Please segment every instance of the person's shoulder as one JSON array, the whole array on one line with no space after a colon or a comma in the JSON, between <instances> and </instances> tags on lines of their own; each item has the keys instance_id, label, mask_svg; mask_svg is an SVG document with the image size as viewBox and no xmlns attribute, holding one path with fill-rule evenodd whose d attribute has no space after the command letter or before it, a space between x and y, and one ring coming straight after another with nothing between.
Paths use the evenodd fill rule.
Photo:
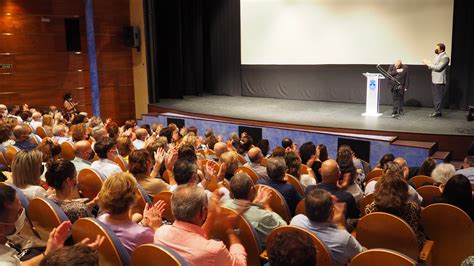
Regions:
<instances>
[{"instance_id":1,"label":"person's shoulder","mask_svg":"<svg viewBox=\"0 0 474 266\"><path fill-rule=\"evenodd\" d=\"M306 215L302 214L298 214L292 218L290 222L290 225L292 225L301 227L305 224L309 222L309 218Z\"/></svg>"}]
</instances>

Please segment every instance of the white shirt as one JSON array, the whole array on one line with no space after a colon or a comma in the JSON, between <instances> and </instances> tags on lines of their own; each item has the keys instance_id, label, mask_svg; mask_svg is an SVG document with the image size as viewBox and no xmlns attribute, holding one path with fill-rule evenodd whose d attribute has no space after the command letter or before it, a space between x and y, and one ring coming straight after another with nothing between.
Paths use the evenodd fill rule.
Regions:
<instances>
[{"instance_id":1,"label":"white shirt","mask_svg":"<svg viewBox=\"0 0 474 266\"><path fill-rule=\"evenodd\" d=\"M132 143L137 150L142 149L145 147L145 142L142 140L137 139L132 142Z\"/></svg>"},{"instance_id":2,"label":"white shirt","mask_svg":"<svg viewBox=\"0 0 474 266\"><path fill-rule=\"evenodd\" d=\"M100 159L96 161L94 161L91 165L92 169L97 171L101 176L103 180L107 179L110 176L115 173L121 173L123 172L121 168L116 164L112 161L108 159Z\"/></svg>"},{"instance_id":3,"label":"white shirt","mask_svg":"<svg viewBox=\"0 0 474 266\"><path fill-rule=\"evenodd\" d=\"M13 249L5 245L0 245L0 266L14 266L19 265L22 263L21 262L17 256L17 252Z\"/></svg>"},{"instance_id":4,"label":"white shirt","mask_svg":"<svg viewBox=\"0 0 474 266\"><path fill-rule=\"evenodd\" d=\"M32 121L31 123L30 121L30 126L32 127L35 132L36 132L36 129L40 126L42 126L42 122L40 121Z\"/></svg>"},{"instance_id":5,"label":"white shirt","mask_svg":"<svg viewBox=\"0 0 474 266\"><path fill-rule=\"evenodd\" d=\"M45 197L47 196L47 192L46 191L43 187L35 185L29 185L25 188L22 188L21 190L29 200L31 200L36 197Z\"/></svg>"},{"instance_id":6,"label":"white shirt","mask_svg":"<svg viewBox=\"0 0 474 266\"><path fill-rule=\"evenodd\" d=\"M73 142L71 138L62 136L55 136L52 138L54 142L55 141L57 140L59 145L63 143L64 142L68 142L72 144L73 144Z\"/></svg>"}]
</instances>

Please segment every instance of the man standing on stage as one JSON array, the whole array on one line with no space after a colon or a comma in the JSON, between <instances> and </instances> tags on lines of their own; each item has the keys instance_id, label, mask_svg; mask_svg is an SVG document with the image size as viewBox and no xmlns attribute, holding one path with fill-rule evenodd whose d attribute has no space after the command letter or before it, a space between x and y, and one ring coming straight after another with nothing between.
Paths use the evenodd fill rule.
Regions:
<instances>
[{"instance_id":1,"label":"man standing on stage","mask_svg":"<svg viewBox=\"0 0 474 266\"><path fill-rule=\"evenodd\" d=\"M431 117L442 117L442 108L443 98L446 91L446 85L447 79L446 75L448 65L450 60L448 56L445 51L445 45L441 43L436 45L435 52L437 56L435 57L433 65L428 60L423 60L423 63L428 66L428 68L432 70L432 88L434 107L434 112L429 115Z\"/></svg>"},{"instance_id":2,"label":"man standing on stage","mask_svg":"<svg viewBox=\"0 0 474 266\"><path fill-rule=\"evenodd\" d=\"M397 117L404 114L403 110L404 100L404 94L408 87L408 71L407 73L408 67L402 63L401 59L396 60L394 64L390 65L389 70L388 68L388 73L396 79L401 84L391 81L389 81L393 98L393 108L392 117Z\"/></svg>"}]
</instances>

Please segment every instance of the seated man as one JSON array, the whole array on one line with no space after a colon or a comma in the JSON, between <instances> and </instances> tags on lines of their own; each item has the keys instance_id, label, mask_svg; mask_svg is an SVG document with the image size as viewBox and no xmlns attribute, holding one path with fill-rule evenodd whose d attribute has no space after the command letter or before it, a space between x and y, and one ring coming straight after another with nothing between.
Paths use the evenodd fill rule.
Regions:
<instances>
[{"instance_id":1,"label":"seated man","mask_svg":"<svg viewBox=\"0 0 474 266\"><path fill-rule=\"evenodd\" d=\"M226 200L223 206L243 212L244 217L250 222L257 232L261 245L265 246L267 237L273 229L287 225L287 224L277 213L273 212L269 205L269 201L271 196L271 190L267 187L262 187L257 191L250 177L245 173L239 172L230 180L230 188L234 196L234 200Z\"/></svg>"},{"instance_id":2,"label":"seated man","mask_svg":"<svg viewBox=\"0 0 474 266\"><path fill-rule=\"evenodd\" d=\"M148 133L146 129L142 128L138 128L135 132L136 136L136 138L133 142L133 146L134 146L136 150L143 149L145 146L145 140L147 139L148 135Z\"/></svg>"},{"instance_id":3,"label":"seated man","mask_svg":"<svg viewBox=\"0 0 474 266\"><path fill-rule=\"evenodd\" d=\"M215 161L219 161L220 155L228 151L227 144L223 142L218 142L214 145L214 149L213 149L215 153L214 155L209 155L208 154L207 159Z\"/></svg>"},{"instance_id":4,"label":"seated man","mask_svg":"<svg viewBox=\"0 0 474 266\"><path fill-rule=\"evenodd\" d=\"M103 137L101 140L95 143L94 148L95 152L98 156L99 160L95 161L91 164L91 168L96 171L101 175L103 180L107 179L110 176L115 173L123 173L122 169L113 161L118 154L117 146L115 141L109 137Z\"/></svg>"},{"instance_id":5,"label":"seated man","mask_svg":"<svg viewBox=\"0 0 474 266\"><path fill-rule=\"evenodd\" d=\"M180 186L176 189L171 198L171 208L175 218L175 222L171 225L164 225L156 230L154 239L155 243L160 244L172 249L182 256L191 266L204 265L246 265L247 261L247 255L234 229L236 217L225 217L223 226L225 227L228 236L229 250L223 242L214 240L208 239L208 233L213 226L217 215L219 213L218 196L215 194L209 203L205 192L192 184Z\"/></svg>"},{"instance_id":6,"label":"seated man","mask_svg":"<svg viewBox=\"0 0 474 266\"><path fill-rule=\"evenodd\" d=\"M58 144L61 144L66 141L71 143L72 145L72 140L71 138L67 136L68 130L67 126L63 124L58 124L53 127L53 138L52 138L55 142L56 140Z\"/></svg>"},{"instance_id":7,"label":"seated man","mask_svg":"<svg viewBox=\"0 0 474 266\"><path fill-rule=\"evenodd\" d=\"M15 138L16 142L15 142L14 146L21 150L25 150L26 151L34 149L37 145L30 141L30 128L26 125L18 125L13 128L13 134Z\"/></svg>"},{"instance_id":8,"label":"seated man","mask_svg":"<svg viewBox=\"0 0 474 266\"><path fill-rule=\"evenodd\" d=\"M309 186L306 189L306 194L308 194L311 190L316 189L321 189L325 190L329 192L336 197L339 202L343 202L347 204L347 209L346 218L359 218L359 209L357 206L354 198L351 194L340 189L337 184L341 174L338 164L335 160L330 159L323 162L320 169L322 180L321 184Z\"/></svg>"},{"instance_id":9,"label":"seated man","mask_svg":"<svg viewBox=\"0 0 474 266\"><path fill-rule=\"evenodd\" d=\"M267 169L267 173L270 179L266 181L262 180L258 180L257 184L267 185L275 189L284 197L289 208L292 216L294 215L296 207L299 202L302 198L300 194L296 191L295 187L285 181L284 178L286 174L286 164L284 158L280 157L273 157L268 160Z\"/></svg>"},{"instance_id":10,"label":"seated man","mask_svg":"<svg viewBox=\"0 0 474 266\"><path fill-rule=\"evenodd\" d=\"M314 234L327 246L334 261L334 265L347 265L353 257L364 250L364 249L354 237L345 230L345 218L343 212L343 207L335 203L330 192L320 189L313 189L307 193L305 200L305 209L306 215L300 214L295 216L291 221L290 225L299 227L308 230Z\"/></svg>"},{"instance_id":11,"label":"seated man","mask_svg":"<svg viewBox=\"0 0 474 266\"><path fill-rule=\"evenodd\" d=\"M86 140L82 140L77 142L74 144L75 157L72 161L76 169L77 173L79 173L82 169L91 167L91 161L95 155L95 154L92 149L90 142Z\"/></svg>"},{"instance_id":12,"label":"seated man","mask_svg":"<svg viewBox=\"0 0 474 266\"><path fill-rule=\"evenodd\" d=\"M255 147L250 149L248 153L248 157L250 162L246 163L244 166L248 167L254 170L259 178L263 180L268 180L267 170L266 167L261 165L261 162L264 157L264 156L262 152L259 147Z\"/></svg>"},{"instance_id":13,"label":"seated man","mask_svg":"<svg viewBox=\"0 0 474 266\"><path fill-rule=\"evenodd\" d=\"M474 182L474 156L466 156L464 160L463 167L464 168L459 170L454 174L461 174L467 177L471 183L472 185Z\"/></svg>"},{"instance_id":14,"label":"seated man","mask_svg":"<svg viewBox=\"0 0 474 266\"><path fill-rule=\"evenodd\" d=\"M42 117L41 113L37 112L34 112L32 115L32 121L30 123L31 128L32 126L33 131L37 131L35 130L40 126L42 126Z\"/></svg>"}]
</instances>

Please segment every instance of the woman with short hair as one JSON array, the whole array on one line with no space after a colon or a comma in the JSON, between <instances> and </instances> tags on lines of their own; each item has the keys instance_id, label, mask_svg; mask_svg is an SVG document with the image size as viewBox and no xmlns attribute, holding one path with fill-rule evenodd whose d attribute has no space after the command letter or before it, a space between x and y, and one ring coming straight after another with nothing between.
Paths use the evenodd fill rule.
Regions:
<instances>
[{"instance_id":1,"label":"woman with short hair","mask_svg":"<svg viewBox=\"0 0 474 266\"><path fill-rule=\"evenodd\" d=\"M27 151L19 151L15 156L13 160L11 168L12 170L12 176L13 184L23 192L29 200L30 200L36 197L46 197L47 193L45 189L41 185L41 181L40 177L43 172L42 157L42 153L35 149Z\"/></svg>"},{"instance_id":2,"label":"woman with short hair","mask_svg":"<svg viewBox=\"0 0 474 266\"><path fill-rule=\"evenodd\" d=\"M157 152L157 159L153 165L150 153L144 149L139 150L132 151L129 157L129 171L136 179L138 183L142 186L145 191L149 196L153 197L160 192L169 190L169 185L162 180L158 178L156 178L163 162L164 155L164 151L160 148Z\"/></svg>"}]
</instances>

